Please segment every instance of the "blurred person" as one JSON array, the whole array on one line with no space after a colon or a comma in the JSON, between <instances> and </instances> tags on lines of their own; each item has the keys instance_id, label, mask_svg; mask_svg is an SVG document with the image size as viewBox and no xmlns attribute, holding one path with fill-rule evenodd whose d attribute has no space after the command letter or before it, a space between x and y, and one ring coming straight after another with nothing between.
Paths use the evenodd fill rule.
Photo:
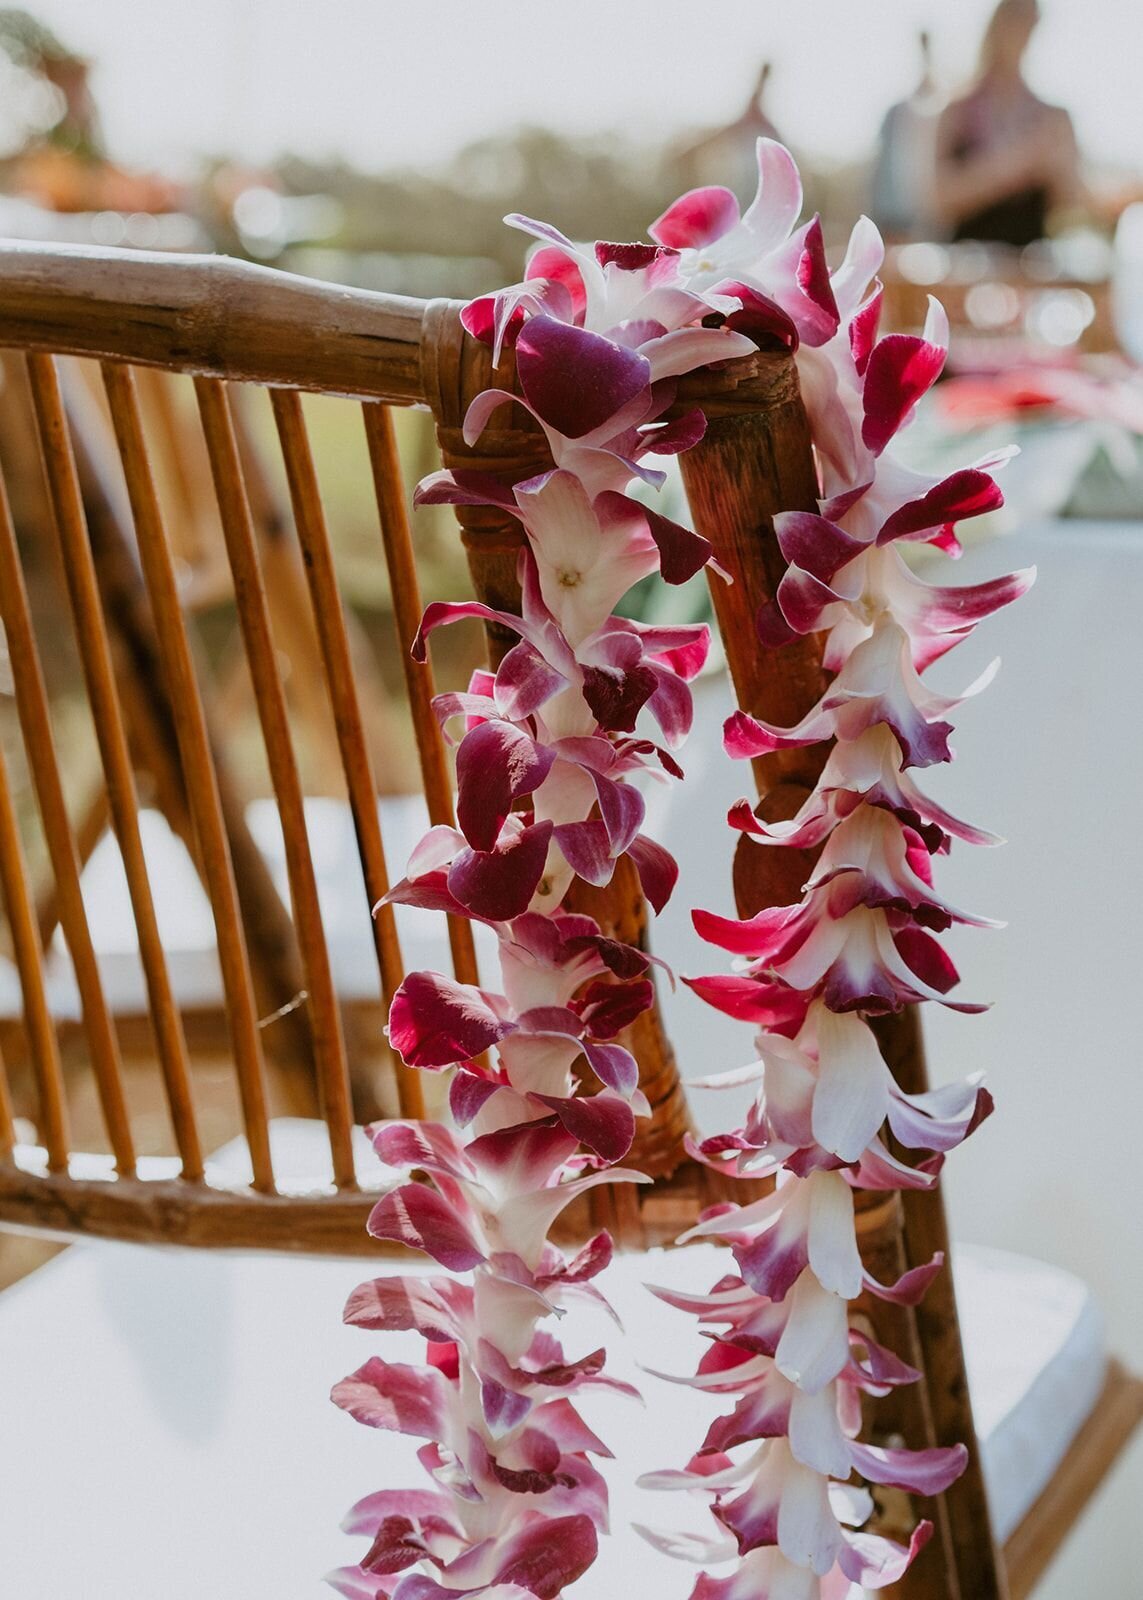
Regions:
<instances>
[{"instance_id":1,"label":"blurred person","mask_svg":"<svg viewBox=\"0 0 1143 1600\"><path fill-rule=\"evenodd\" d=\"M1045 236L1051 210L1084 198L1078 148L1069 112L1040 100L1023 78L1023 61L1041 14L1037 0L1000 0L984 33L975 83L964 96L950 103L940 117L937 132L935 195L937 212L953 240L971 239L1022 247Z\"/></svg>"},{"instance_id":2,"label":"blurred person","mask_svg":"<svg viewBox=\"0 0 1143 1600\"><path fill-rule=\"evenodd\" d=\"M871 180L870 212L888 242L894 243L931 235L933 223L932 198L937 126L941 100L932 69L931 36L926 30L918 34L921 71L919 82L907 97L889 108L881 124Z\"/></svg>"}]
</instances>

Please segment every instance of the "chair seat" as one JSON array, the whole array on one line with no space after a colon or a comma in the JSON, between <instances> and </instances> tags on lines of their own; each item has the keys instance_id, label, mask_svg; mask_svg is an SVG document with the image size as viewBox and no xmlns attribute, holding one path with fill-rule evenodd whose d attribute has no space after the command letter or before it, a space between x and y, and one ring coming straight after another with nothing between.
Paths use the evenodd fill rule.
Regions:
<instances>
[{"instance_id":1,"label":"chair seat","mask_svg":"<svg viewBox=\"0 0 1143 1600\"><path fill-rule=\"evenodd\" d=\"M376 1488L416 1482L415 1442L361 1428L327 1402L328 1386L380 1350L391 1359L417 1359L419 1342L412 1334L382 1338L340 1325L340 1308L366 1263L100 1245L75 1247L0 1296L0 1542L9 1592L26 1600L56 1600L63 1586L92 1600L200 1600L206 1595L247 1600L320 1600L322 1572L351 1559L361 1544L338 1533L338 1522L355 1499ZM956 1275L985 1469L1000 1538L1014 1527L1058 1464L1098 1394L1106 1366L1100 1317L1084 1285L1066 1272L1021 1257L965 1246L957 1254ZM609 1276L608 1291L629 1335L626 1341L600 1313L576 1313L564 1339L576 1354L606 1342L615 1373L637 1379L648 1400L646 1411L615 1397L584 1404L589 1423L623 1449L624 1473L613 1481L613 1528L596 1569L576 1586L577 1600L611 1600L624 1583L632 1594L683 1593L685 1574L630 1532L630 1522L685 1525L697 1508L631 1487L636 1472L678 1463L712 1414L708 1402L636 1369L631 1345L660 1372L683 1373L698 1350L692 1326L648 1295L645 1282L703 1284L721 1270L715 1250L704 1247L623 1257Z\"/></svg>"}]
</instances>

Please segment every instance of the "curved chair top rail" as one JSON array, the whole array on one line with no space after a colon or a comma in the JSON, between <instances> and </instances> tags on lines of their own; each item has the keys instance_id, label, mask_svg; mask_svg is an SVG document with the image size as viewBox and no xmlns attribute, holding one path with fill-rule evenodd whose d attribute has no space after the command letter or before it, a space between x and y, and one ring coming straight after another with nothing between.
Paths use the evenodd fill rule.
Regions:
<instances>
[{"instance_id":1,"label":"curved chair top rail","mask_svg":"<svg viewBox=\"0 0 1143 1600\"><path fill-rule=\"evenodd\" d=\"M60 903L60 921L80 982L87 1063L97 1087L112 1156L77 1155L67 1133L68 1090L54 1038L22 849L0 759L0 890L24 994L26 1045L38 1081L40 1149L16 1148L0 1062L0 1225L53 1233L343 1253L377 1249L362 1228L370 1199L356 1191L351 1141L352 1040L334 993L257 547L255 488L240 436L242 384L269 387L312 613L370 904L390 881L376 815L376 788L361 734L361 694L351 664L317 475L296 390L346 396L360 403L429 817L451 823L451 783L431 705L431 671L407 660L422 606L389 405L430 407L447 465L479 465L512 481L545 462L545 439L518 408L502 408L474 452L462 442L459 426L469 400L491 382L489 351L463 334L455 301L424 301L326 285L232 259L0 242L0 348L25 356L33 421L51 500L42 533L61 558L118 842L128 872L156 1044L179 1157L137 1161L115 1040L80 895L78 829L64 803L16 536L0 492L0 609L15 667L18 710ZM288 852L293 916L278 925L295 944L294 970L309 996L305 1021L333 1163L333 1184L281 1193L270 1149L264 1059L247 951L251 864L235 845L233 797L228 795L173 576L168 526L160 508L132 367L192 376L242 630ZM781 573L767 518L780 507L813 506L816 482L794 365L787 352L762 352L681 381L678 403L707 411L708 436L682 463L694 519L737 582L713 585L716 610L741 705L781 721L796 721L820 690L813 643L760 658L752 620ZM194 1077L168 986L139 839L138 810L112 661L126 624L129 652L158 690L158 725L175 724L168 756L215 916L236 1079L255 1180L249 1188L212 1178L196 1125ZM591 1206L566 1215L573 1235L606 1225L626 1244L671 1240L710 1199L718 1178L684 1159L685 1099L661 1018L655 1010L636 1022L629 1040L653 1114L632 1157L658 1180L633 1202L628 1187L598 1190ZM517 609L518 527L494 511L460 508L461 529L477 594L500 609ZM131 519L117 524L56 356L82 356L101 364L111 468L125 471ZM631 943L646 938L646 911L633 873L617 873L613 887L581 905ZM387 1002L405 970L389 912L374 920L382 998ZM816 776L797 751L758 774L792 806ZM470 927L455 923L448 930L457 977L475 978ZM421 1115L419 1075L394 1067L402 1115ZM752 883L746 892L759 904L776 902L788 886Z\"/></svg>"},{"instance_id":2,"label":"curved chair top rail","mask_svg":"<svg viewBox=\"0 0 1143 1600\"><path fill-rule=\"evenodd\" d=\"M175 370L198 376L372 398L402 405L425 403L428 397L420 364L427 301L322 283L225 256L173 255L108 248L0 241L0 344Z\"/></svg>"}]
</instances>

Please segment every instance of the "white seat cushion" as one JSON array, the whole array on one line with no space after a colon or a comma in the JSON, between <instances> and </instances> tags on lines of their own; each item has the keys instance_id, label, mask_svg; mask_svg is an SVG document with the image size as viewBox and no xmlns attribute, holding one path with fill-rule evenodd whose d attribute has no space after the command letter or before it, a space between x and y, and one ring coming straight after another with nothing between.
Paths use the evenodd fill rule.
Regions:
<instances>
[{"instance_id":1,"label":"white seat cushion","mask_svg":"<svg viewBox=\"0 0 1143 1600\"><path fill-rule=\"evenodd\" d=\"M420 1342L411 1334L382 1338L340 1325L343 1300L357 1282L394 1265L87 1245L74 1248L0 1297L0 1546L6 1592L25 1600L57 1600L62 1586L88 1600L231 1600L320 1600L322 1572L360 1554L361 1544L338 1533L339 1519L356 1499L375 1488L416 1483L415 1442L361 1428L327 1402L328 1387L373 1354L417 1360ZM966 1248L958 1254L957 1275L987 1476L1001 1534L1010 1530L1050 1475L1099 1389L1104 1361L1099 1319L1083 1286L1064 1272L1016 1257ZM646 1281L704 1284L724 1267L711 1247L623 1258L607 1276L608 1291L629 1332L625 1340L602 1315L575 1314L562 1335L575 1354L606 1342L614 1372L636 1378L648 1399L645 1412L615 1397L585 1404L589 1422L616 1446L623 1464L603 1463L612 1485L613 1529L595 1568L575 1589L577 1600L613 1600L616 1594L684 1593L689 1575L634 1536L629 1523L684 1524L694 1508L630 1486L638 1471L680 1463L712 1415L707 1401L636 1370L635 1354L664 1372L693 1370L698 1344L690 1321L651 1298Z\"/></svg>"}]
</instances>

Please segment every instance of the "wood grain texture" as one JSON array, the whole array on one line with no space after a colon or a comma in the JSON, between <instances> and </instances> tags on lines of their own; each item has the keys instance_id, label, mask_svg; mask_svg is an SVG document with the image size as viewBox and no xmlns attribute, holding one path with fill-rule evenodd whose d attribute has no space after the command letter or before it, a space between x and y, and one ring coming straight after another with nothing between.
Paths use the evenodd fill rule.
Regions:
<instances>
[{"instance_id":1,"label":"wood grain texture","mask_svg":"<svg viewBox=\"0 0 1143 1600\"><path fill-rule=\"evenodd\" d=\"M422 301L329 285L222 256L172 257L147 252L6 242L0 245L0 345L101 358L220 378L417 403L424 399L420 375Z\"/></svg>"},{"instance_id":2,"label":"wood grain texture","mask_svg":"<svg viewBox=\"0 0 1143 1600\"><path fill-rule=\"evenodd\" d=\"M69 817L52 728L47 691L32 621L29 600L6 496L0 494L0 615L5 631L21 729L54 876L62 926L71 957L81 1001L85 1031L107 1134L119 1171L126 1175L134 1171L134 1145L124 1096L119 1051L103 989L80 884L80 865Z\"/></svg>"},{"instance_id":3,"label":"wood grain texture","mask_svg":"<svg viewBox=\"0 0 1143 1600\"><path fill-rule=\"evenodd\" d=\"M1099 1399L1049 1484L1008 1539L1003 1549L1010 1600L1028 1600L1075 1522L1131 1440L1143 1417L1143 1381L1126 1371L1120 1362L1111 1360Z\"/></svg>"},{"instance_id":4,"label":"wood grain texture","mask_svg":"<svg viewBox=\"0 0 1143 1600\"><path fill-rule=\"evenodd\" d=\"M303 963L323 1116L328 1130L335 1182L344 1189L355 1185L351 1140L352 1117L348 1068L339 1010L321 916L303 801L253 527L226 390L218 380L200 376L195 384L235 589L237 607L282 828L294 921Z\"/></svg>"},{"instance_id":5,"label":"wood grain texture","mask_svg":"<svg viewBox=\"0 0 1143 1600\"><path fill-rule=\"evenodd\" d=\"M435 692L431 661L414 662L412 648L423 610L404 484L392 418L387 407L366 403L361 408L390 587L399 650L415 736L429 820L435 826L455 826L451 779L443 738L432 704ZM454 974L461 983L477 983L478 975L471 925L463 919L449 916L447 922Z\"/></svg>"},{"instance_id":6,"label":"wood grain texture","mask_svg":"<svg viewBox=\"0 0 1143 1600\"><path fill-rule=\"evenodd\" d=\"M174 567L143 434L137 395L129 367L107 362L103 372L116 437L124 468L145 584L153 614L160 669L172 715L180 769L186 785L187 802L214 921L242 1113L257 1190L273 1191L273 1171L269 1143L265 1070L254 992L228 835L205 714L180 605Z\"/></svg>"},{"instance_id":7,"label":"wood grain texture","mask_svg":"<svg viewBox=\"0 0 1143 1600\"><path fill-rule=\"evenodd\" d=\"M119 692L136 770L150 785L154 802L204 878L196 816L188 798L189 766L185 767L179 728L185 720L184 706L173 697L163 655L181 646L170 641L177 634L191 649L182 617L153 607L142 569L145 564L131 486L131 467L119 451L128 485L127 505L116 486L118 439L103 415L69 397L69 420L93 554L115 660ZM220 723L218 702L214 696L200 705L206 728L208 752L248 940L258 1002L266 1014L287 1005L304 985L295 932L266 861L251 834L246 815L248 792L238 777ZM290 1010L276 1028L274 1055L289 1071L292 1096L302 1111L315 1109L312 1035L305 1009ZM174 541L153 557L181 571ZM137 445L150 475L150 463L141 426ZM165 539L171 525L159 522Z\"/></svg>"},{"instance_id":8,"label":"wood grain texture","mask_svg":"<svg viewBox=\"0 0 1143 1600\"><path fill-rule=\"evenodd\" d=\"M203 1175L203 1156L191 1093L187 1047L173 995L143 850L135 783L76 467L71 447L57 367L52 356L32 354L27 361L46 468L60 554L106 786L108 801L135 921L152 1022L172 1126L186 1179L194 1181Z\"/></svg>"},{"instance_id":9,"label":"wood grain texture","mask_svg":"<svg viewBox=\"0 0 1143 1600\"><path fill-rule=\"evenodd\" d=\"M271 396L284 460L305 573L321 649L324 673L353 822L368 904L372 911L370 925L380 976L380 989L386 1013L405 974L393 907L378 904L391 887L378 810L378 788L370 755L354 673L342 599L339 591L315 467L298 392L279 388ZM424 1101L419 1072L409 1068L392 1052L401 1115L416 1118L424 1116Z\"/></svg>"},{"instance_id":10,"label":"wood grain texture","mask_svg":"<svg viewBox=\"0 0 1143 1600\"><path fill-rule=\"evenodd\" d=\"M10 786L7 761L0 746L0 885L21 986L24 1025L27 1033L38 1096L37 1132L46 1149L50 1172L67 1172L69 1135L65 1085L56 1034L47 999L41 949L26 863ZM6 514L0 506L0 518Z\"/></svg>"}]
</instances>

